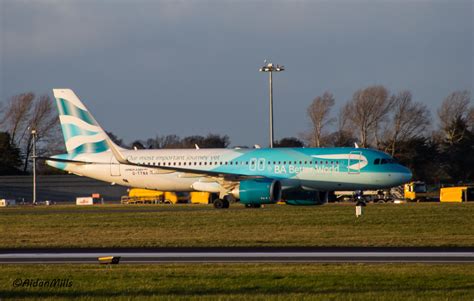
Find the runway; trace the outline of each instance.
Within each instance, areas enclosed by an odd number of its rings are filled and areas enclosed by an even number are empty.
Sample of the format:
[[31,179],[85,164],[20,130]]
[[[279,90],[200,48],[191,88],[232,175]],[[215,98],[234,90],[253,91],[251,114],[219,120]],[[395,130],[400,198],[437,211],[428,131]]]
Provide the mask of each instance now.
[[0,250],[0,264],[42,264],[65,263],[98,263],[98,257],[117,256],[121,258],[119,263],[128,264],[175,263],[288,263],[296,262],[307,263],[474,263],[474,248],[451,248],[447,249],[425,248],[286,248],[169,248],[167,249],[62,249],[38,250]]

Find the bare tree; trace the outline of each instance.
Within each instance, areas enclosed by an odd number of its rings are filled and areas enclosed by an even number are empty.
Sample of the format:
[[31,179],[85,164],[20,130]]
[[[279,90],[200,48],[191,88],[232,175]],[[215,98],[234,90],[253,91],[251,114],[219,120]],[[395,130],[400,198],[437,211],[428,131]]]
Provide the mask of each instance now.
[[401,141],[406,141],[410,139],[422,137],[426,131],[430,124],[430,113],[426,105],[417,102],[413,102],[411,91],[402,91],[397,94],[392,96],[393,108],[393,115],[390,123],[388,123],[389,126],[385,133],[387,140],[387,146],[386,151],[390,152],[392,156],[394,155],[398,144]]
[[40,143],[44,140],[50,138],[52,133],[56,134],[58,132],[54,130],[57,129],[59,124],[59,120],[52,101],[48,95],[41,95],[34,103],[32,109],[31,116],[29,120],[29,125],[25,130],[26,133],[24,134],[25,140],[23,144],[24,164],[24,171],[26,171],[28,166],[28,162],[33,146],[33,138],[28,129],[36,129],[37,135],[37,143]]
[[312,123],[311,140],[311,146],[320,147],[321,145],[322,137],[325,127],[334,122],[334,118],[330,118],[330,109],[335,105],[335,100],[332,94],[328,92],[324,92],[323,96],[317,96],[310,105],[307,110],[307,113],[310,118]]
[[352,127],[350,126],[349,117],[350,112],[348,106],[344,106],[340,108],[337,120],[337,127],[336,131],[332,135],[332,144],[337,147],[354,145],[353,144],[355,141]]
[[16,145],[21,151],[23,163],[23,171],[28,170],[28,164],[33,145],[33,138],[31,135],[31,129],[36,129],[37,133],[37,149],[39,155],[44,154],[51,150],[51,143],[59,141],[60,134],[59,127],[58,116],[52,100],[48,95],[44,95],[37,98],[33,93],[24,93],[11,97],[8,101],[3,113],[2,123],[11,137],[12,144]]
[[455,126],[454,125],[458,122],[464,122],[468,126],[472,108],[469,108],[470,98],[470,91],[455,91],[446,97],[443,102],[437,113],[440,121],[440,126],[446,140],[451,145],[460,141],[464,138],[465,133],[465,129]]
[[471,107],[469,110],[467,117],[467,123],[470,131],[473,132],[474,132],[474,107]]
[[378,143],[379,139],[378,135],[381,123],[385,120],[393,105],[393,100],[388,97],[388,92],[386,88],[382,86],[372,86],[355,92],[351,101],[346,104],[349,119],[359,133],[360,143],[362,147],[367,147],[369,144],[370,134],[376,139],[376,143]]
[[28,121],[31,110],[31,105],[35,97],[35,95],[31,92],[27,93],[24,93],[13,96],[8,100],[5,108],[3,117],[0,123],[5,125],[7,131],[10,135],[11,143],[18,146],[23,138]]

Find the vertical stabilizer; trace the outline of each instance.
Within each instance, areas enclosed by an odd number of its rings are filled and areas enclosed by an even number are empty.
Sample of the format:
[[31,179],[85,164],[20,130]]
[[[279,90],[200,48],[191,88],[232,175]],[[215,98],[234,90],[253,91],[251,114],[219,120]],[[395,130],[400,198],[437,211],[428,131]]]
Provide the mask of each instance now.
[[69,154],[92,153],[99,153],[109,150],[109,143],[111,143],[107,135],[87,109],[71,89],[53,89],[53,93],[55,98],[59,113],[59,117],[67,151]]

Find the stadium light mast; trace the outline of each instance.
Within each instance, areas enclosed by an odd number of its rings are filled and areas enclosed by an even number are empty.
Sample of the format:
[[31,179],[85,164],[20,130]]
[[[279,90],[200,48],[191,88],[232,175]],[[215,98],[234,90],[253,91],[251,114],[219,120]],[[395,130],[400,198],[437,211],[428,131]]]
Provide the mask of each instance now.
[[36,205],[36,147],[37,133],[36,129],[33,128],[31,131],[32,136],[33,140],[33,148],[32,152],[33,166],[33,205]]
[[270,105],[269,112],[269,119],[270,141],[270,148],[273,148],[274,138],[273,116],[273,81],[272,83],[273,76],[273,72],[280,72],[285,70],[284,66],[280,65],[274,65],[273,63],[269,63],[265,60],[264,65],[258,70],[261,72],[265,72],[269,73],[269,107]]

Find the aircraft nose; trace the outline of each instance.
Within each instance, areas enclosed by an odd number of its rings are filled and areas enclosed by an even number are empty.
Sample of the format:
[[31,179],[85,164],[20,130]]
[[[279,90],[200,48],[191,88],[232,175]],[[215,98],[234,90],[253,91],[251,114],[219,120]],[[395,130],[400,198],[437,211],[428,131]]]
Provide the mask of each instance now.
[[412,178],[412,173],[408,168],[404,167],[403,168],[404,170],[401,175],[401,179],[403,183],[405,183],[409,182]]

